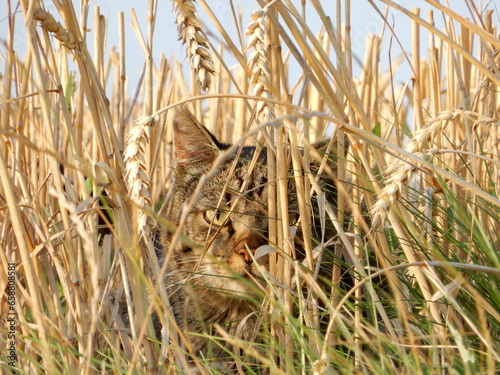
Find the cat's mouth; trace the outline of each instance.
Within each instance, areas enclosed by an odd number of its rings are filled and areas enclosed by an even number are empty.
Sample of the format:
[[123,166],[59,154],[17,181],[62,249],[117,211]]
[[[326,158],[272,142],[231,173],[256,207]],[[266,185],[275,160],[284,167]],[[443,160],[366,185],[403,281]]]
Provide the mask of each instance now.
[[[242,248],[235,252],[241,256],[239,262],[242,269],[241,275],[246,276],[250,275],[260,277],[263,271],[269,269],[269,254],[275,251],[275,249],[269,245],[263,245],[256,249]],[[244,264],[240,261],[243,260]]]
[[269,261],[269,254],[275,250],[266,244],[254,250],[252,249],[233,251],[229,257],[225,258],[219,258],[219,261],[211,264],[211,270],[207,273],[213,275],[210,283],[214,290],[219,290],[224,294],[230,293],[232,297],[239,296],[244,297],[255,294],[256,288],[262,290],[265,278],[268,273]]

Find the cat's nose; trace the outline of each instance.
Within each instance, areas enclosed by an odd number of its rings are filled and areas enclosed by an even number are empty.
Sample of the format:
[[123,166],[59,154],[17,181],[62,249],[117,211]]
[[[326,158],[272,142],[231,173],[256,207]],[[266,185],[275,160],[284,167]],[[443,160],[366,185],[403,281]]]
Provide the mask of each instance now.
[[[251,264],[253,261],[251,256],[249,252],[246,248],[242,248],[238,250],[237,249],[237,253],[242,255],[242,256],[247,264]],[[253,252],[255,251],[252,249],[249,250]]]

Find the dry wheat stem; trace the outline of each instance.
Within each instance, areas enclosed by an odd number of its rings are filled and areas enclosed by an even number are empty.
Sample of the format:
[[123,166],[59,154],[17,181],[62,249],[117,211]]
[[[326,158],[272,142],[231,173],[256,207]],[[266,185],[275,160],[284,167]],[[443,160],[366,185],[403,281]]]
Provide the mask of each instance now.
[[174,10],[177,14],[176,18],[176,22],[178,29],[179,40],[186,44],[186,50],[189,63],[195,75],[197,81],[203,91],[209,90],[211,82],[211,77],[215,71],[214,63],[209,50],[209,43],[202,29],[202,24],[198,17],[195,2],[191,0],[174,0],[173,6]]
[[[457,52],[472,64],[476,67],[486,76],[494,82],[495,84],[500,85],[500,77],[496,76],[493,72],[488,69],[486,69],[484,65],[470,53],[444,33],[431,25],[405,8],[389,0],[380,0],[389,6],[400,11],[416,22],[420,25],[424,27],[431,32],[450,45],[451,49]],[[498,38],[495,42],[495,44],[498,44]],[[493,37],[492,41],[496,39]],[[487,34],[483,32],[482,34]]]
[[[90,316],[87,315],[86,320],[90,318],[90,324],[87,323],[87,341],[84,355],[86,359],[83,364],[88,372],[89,362],[93,355],[93,351],[94,347],[93,342],[98,323],[98,303],[100,296],[100,291],[98,277],[99,269],[96,267],[90,267],[88,273],[90,276],[90,283],[89,294],[86,303],[87,307],[90,311]],[[67,196],[63,193],[59,193],[54,189],[48,193],[57,197],[61,206],[65,208],[68,212],[71,220],[74,223],[76,232],[81,240],[88,264],[93,265],[98,264],[98,258],[96,255],[96,242],[94,242],[90,232],[82,219],[74,202],[69,201]],[[81,373],[87,373],[86,371]]]
[[467,18],[460,15],[455,12],[450,8],[443,5],[433,0],[425,0],[440,11],[446,14],[452,18],[452,19],[457,21],[467,29],[471,30],[476,34],[480,36],[486,41],[492,44],[495,48],[500,49],[500,40],[496,37],[488,32],[488,31],[472,22]]

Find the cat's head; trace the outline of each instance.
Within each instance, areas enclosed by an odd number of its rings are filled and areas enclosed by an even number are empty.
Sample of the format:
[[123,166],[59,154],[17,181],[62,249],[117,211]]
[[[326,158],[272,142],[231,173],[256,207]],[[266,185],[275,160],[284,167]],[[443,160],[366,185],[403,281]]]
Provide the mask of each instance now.
[[[222,296],[232,297],[251,293],[250,280],[259,275],[251,254],[259,247],[267,243],[266,233],[268,225],[267,212],[267,174],[265,150],[256,155],[256,147],[233,147],[220,143],[187,109],[183,108],[176,113],[173,121],[174,139],[174,157],[175,179],[173,194],[167,214],[167,218],[182,228],[182,236],[173,246],[172,271],[176,279],[174,282],[192,285],[200,290],[205,288]],[[172,239],[172,234],[167,234],[165,246],[169,249]]]

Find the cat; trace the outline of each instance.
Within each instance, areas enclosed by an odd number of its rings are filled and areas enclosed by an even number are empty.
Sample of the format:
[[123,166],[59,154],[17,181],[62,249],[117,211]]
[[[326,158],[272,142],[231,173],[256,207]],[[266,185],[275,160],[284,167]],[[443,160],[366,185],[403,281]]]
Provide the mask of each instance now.
[[[258,290],[261,278],[260,268],[269,266],[266,255],[255,262],[253,256],[256,249],[267,244],[268,215],[267,211],[268,189],[267,150],[250,146],[236,147],[220,142],[184,107],[175,114],[173,121],[173,154],[175,175],[170,197],[163,216],[176,227],[181,226],[182,237],[172,242],[175,234],[165,229],[162,234],[163,259],[168,263],[167,289],[174,316],[181,330],[186,336],[192,354],[210,358],[220,359],[226,352],[223,345],[215,345],[207,339],[207,335],[217,335],[213,325],[219,325],[229,333],[250,342],[254,341],[258,328],[258,320],[255,314],[259,306]],[[298,213],[296,192],[293,186],[293,177],[287,181],[290,213]],[[336,191],[330,181],[329,187],[331,202],[336,200]],[[311,165],[313,174],[317,172],[320,163],[314,161]],[[319,143],[313,146],[320,151],[326,143]],[[199,190],[200,179],[205,181]]]
[[[163,231],[161,241],[169,266],[166,282],[173,313],[180,328],[185,333],[193,354],[220,359],[225,349],[209,343],[200,333],[213,334],[213,324],[221,325],[229,334],[234,335],[241,330],[240,337],[250,341],[256,330],[256,321],[250,317],[257,307],[255,280],[260,278],[257,262],[253,261],[253,254],[257,248],[268,243],[266,233],[268,225],[267,202],[267,182],[266,153],[265,149],[258,152],[255,147],[246,146],[227,153],[230,145],[219,142],[186,108],[181,108],[175,115],[173,121],[173,152],[175,176],[172,188],[173,193],[168,202],[164,217],[178,226],[185,210],[189,205],[189,211],[182,226],[182,238],[172,243],[174,233]],[[223,152],[228,154],[198,192],[197,188],[201,177],[209,171]],[[242,329],[237,326],[245,318],[247,323]],[[257,158],[254,167],[250,168],[253,157]],[[258,262],[266,267],[266,257]]]

